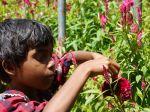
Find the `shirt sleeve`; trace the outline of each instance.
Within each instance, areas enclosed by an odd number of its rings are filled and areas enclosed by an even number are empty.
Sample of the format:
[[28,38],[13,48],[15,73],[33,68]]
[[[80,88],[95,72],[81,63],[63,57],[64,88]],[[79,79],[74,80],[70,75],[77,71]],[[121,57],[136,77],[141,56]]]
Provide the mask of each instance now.
[[4,99],[0,100],[0,112],[42,112],[42,111],[47,103],[46,101],[41,103],[40,103],[36,101],[26,101],[24,98],[17,96],[13,97],[11,97]]

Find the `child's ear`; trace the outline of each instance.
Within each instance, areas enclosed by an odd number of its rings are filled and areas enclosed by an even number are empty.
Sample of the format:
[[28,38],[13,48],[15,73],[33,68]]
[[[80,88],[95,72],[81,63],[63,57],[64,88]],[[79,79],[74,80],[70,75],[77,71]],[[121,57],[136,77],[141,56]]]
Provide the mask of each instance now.
[[2,61],[2,66],[4,70],[10,77],[14,76],[16,71],[16,67],[9,61]]

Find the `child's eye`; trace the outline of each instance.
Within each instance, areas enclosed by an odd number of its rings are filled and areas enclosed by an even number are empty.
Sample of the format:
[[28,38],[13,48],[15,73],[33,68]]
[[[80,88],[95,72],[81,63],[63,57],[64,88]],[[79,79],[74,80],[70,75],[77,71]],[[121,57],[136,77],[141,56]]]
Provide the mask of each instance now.
[[40,52],[36,54],[35,53],[34,57],[36,60],[42,63],[48,63],[50,61],[51,55],[50,53],[46,53],[42,52],[40,54]]

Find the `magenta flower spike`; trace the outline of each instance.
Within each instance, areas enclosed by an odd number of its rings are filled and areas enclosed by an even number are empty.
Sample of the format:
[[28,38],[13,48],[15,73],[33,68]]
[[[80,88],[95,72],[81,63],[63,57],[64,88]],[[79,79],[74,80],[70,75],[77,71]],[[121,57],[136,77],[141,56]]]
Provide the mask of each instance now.
[[102,14],[99,13],[99,17],[102,28],[104,28],[106,26],[107,20],[106,16]]
[[135,23],[131,25],[131,32],[133,33],[137,33],[139,31],[139,27],[138,24]]
[[141,24],[142,20],[142,12],[140,7],[137,7],[138,19],[139,24]]
[[133,23],[133,14],[130,12],[129,11],[126,15],[126,19],[127,25],[132,25]]
[[25,3],[29,6],[31,6],[31,4],[30,0],[24,0],[24,4]]
[[140,31],[139,33],[138,31],[137,38],[137,44],[140,48],[142,45],[142,40],[141,42],[142,36],[142,31]]

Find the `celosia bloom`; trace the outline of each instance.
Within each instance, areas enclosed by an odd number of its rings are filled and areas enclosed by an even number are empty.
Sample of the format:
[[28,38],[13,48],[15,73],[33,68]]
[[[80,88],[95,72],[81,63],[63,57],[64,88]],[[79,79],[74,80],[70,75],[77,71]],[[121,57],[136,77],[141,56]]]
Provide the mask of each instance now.
[[[112,96],[114,92],[114,94],[122,101],[125,101],[131,98],[132,93],[131,92],[131,86],[130,82],[126,79],[124,78],[122,78],[117,81],[110,84],[106,81],[103,83],[102,88],[102,92],[104,92],[103,95],[104,97],[108,96]],[[112,92],[111,90],[112,88]]]
[[139,33],[138,31],[137,38],[137,45],[140,47],[142,44],[142,40],[141,42],[142,36],[142,31],[140,31]]
[[139,24],[141,24],[142,20],[142,12],[140,7],[137,7],[138,19]]
[[137,33],[139,31],[139,27],[138,24],[132,24],[131,27],[131,32],[133,33]]
[[126,15],[126,21],[127,25],[131,25],[133,22],[133,17],[132,13],[128,12]]
[[127,4],[129,3],[123,2],[120,7],[120,12],[122,13],[126,13],[130,11],[130,6]]
[[130,11],[130,9],[134,4],[133,0],[124,0],[120,7],[121,14],[122,13],[126,13]]
[[25,3],[29,6],[31,6],[31,4],[30,0],[24,0]]
[[121,17],[122,15],[122,21],[121,22],[123,26],[126,25],[126,21],[128,25],[131,25],[133,22],[133,16],[131,12],[129,12],[131,7],[132,7],[134,3],[133,0],[124,0],[120,7]]
[[123,101],[125,101],[131,98],[132,95],[131,90],[131,85],[129,81],[130,80],[124,79],[126,78],[122,78],[120,79],[119,79],[117,83],[117,87],[115,91],[116,91],[116,95]]
[[102,27],[104,28],[106,24],[107,20],[106,16],[102,14],[99,13],[99,17],[101,24]]

